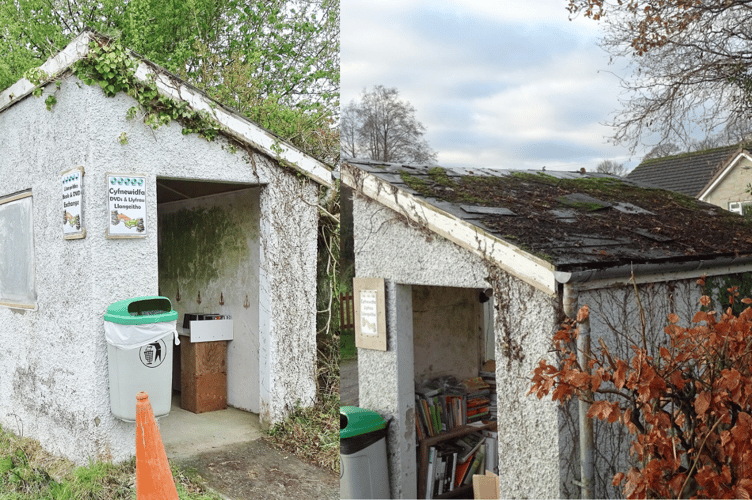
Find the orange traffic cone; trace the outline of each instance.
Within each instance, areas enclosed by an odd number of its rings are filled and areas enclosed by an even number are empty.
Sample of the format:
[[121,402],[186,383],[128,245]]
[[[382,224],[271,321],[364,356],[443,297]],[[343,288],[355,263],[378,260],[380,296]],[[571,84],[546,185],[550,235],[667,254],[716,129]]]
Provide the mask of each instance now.
[[165,450],[154,416],[153,411],[146,392],[139,392],[136,397],[137,401],[136,416],[136,480],[137,500],[178,500],[178,495],[170,469]]

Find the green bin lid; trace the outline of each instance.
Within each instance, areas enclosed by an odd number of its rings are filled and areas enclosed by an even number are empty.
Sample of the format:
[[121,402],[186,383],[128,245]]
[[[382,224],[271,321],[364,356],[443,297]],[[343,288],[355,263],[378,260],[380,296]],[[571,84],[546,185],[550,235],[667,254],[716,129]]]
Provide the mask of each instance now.
[[173,310],[169,298],[158,296],[145,296],[121,300],[110,305],[107,309],[103,320],[113,323],[127,325],[143,324],[172,321],[177,319],[178,315],[177,311]]
[[340,412],[341,416],[340,421],[341,426],[340,433],[340,438],[348,438],[365,434],[386,428],[386,422],[384,418],[375,411],[365,409],[353,406],[345,406],[340,408]]

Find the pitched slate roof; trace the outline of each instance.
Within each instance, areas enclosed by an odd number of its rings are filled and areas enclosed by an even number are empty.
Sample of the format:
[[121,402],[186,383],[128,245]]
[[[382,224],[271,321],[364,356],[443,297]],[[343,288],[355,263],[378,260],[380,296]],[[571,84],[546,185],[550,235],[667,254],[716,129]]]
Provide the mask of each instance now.
[[[439,210],[527,253],[549,262],[559,271],[609,268],[629,264],[704,260],[752,254],[752,221],[680,193],[646,187],[632,180],[597,173],[494,170],[479,168],[447,168],[374,162],[366,160],[348,160],[343,167],[343,179],[347,171],[350,184],[357,190],[365,172],[409,195],[426,206]],[[386,194],[385,201],[398,200],[397,194],[389,192],[389,186],[375,190]],[[409,202],[401,202],[403,207],[409,207]]]
[[629,179],[644,183],[659,188],[675,191],[693,197],[698,197],[717,172],[725,166],[742,149],[737,145],[733,145],[704,151],[686,153],[660,158],[645,160],[626,176]]

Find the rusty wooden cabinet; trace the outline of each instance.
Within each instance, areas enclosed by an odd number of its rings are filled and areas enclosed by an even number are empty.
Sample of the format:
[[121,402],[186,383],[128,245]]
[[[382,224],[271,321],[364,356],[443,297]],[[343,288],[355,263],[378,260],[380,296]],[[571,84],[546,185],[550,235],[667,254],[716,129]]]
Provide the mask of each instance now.
[[227,407],[227,341],[202,342],[196,343],[186,341],[181,344],[181,408],[196,413],[200,413],[224,409]]
[[[183,328],[180,347],[180,375],[181,407],[191,412],[198,413],[227,409],[227,344],[233,337],[232,319],[209,320],[183,321],[190,328]],[[220,315],[206,315],[218,317]]]

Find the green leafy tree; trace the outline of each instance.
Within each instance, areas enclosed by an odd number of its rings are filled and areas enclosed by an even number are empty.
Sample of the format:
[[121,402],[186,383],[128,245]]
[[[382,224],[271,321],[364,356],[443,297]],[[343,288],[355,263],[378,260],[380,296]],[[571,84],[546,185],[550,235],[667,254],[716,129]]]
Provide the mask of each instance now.
[[5,88],[19,79],[29,69],[37,66],[60,50],[74,37],[88,27],[107,35],[119,38],[123,45],[180,76],[222,102],[234,107],[256,122],[309,153],[331,163],[338,159],[337,128],[339,96],[339,0],[188,0],[183,2],[156,0],[132,0],[126,3],[114,0],[17,0],[0,4],[0,88]]

